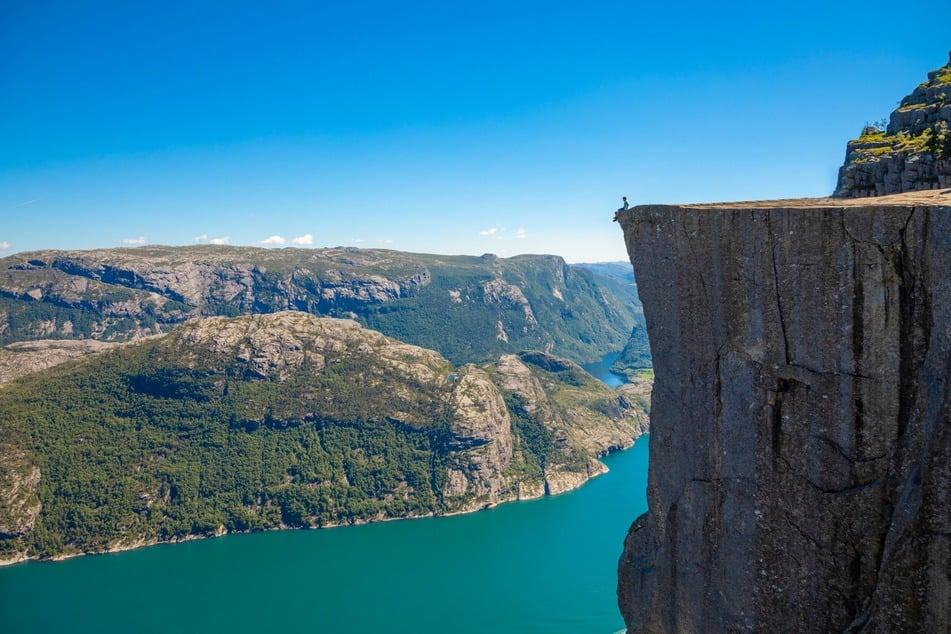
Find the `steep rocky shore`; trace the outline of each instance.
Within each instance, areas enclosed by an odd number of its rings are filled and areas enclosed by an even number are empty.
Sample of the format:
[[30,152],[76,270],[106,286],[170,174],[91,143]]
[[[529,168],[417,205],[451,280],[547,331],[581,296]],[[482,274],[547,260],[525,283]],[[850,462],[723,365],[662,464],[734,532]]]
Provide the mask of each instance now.
[[620,214],[620,222],[639,284],[654,361],[648,512],[632,524],[619,565],[619,603],[630,632],[948,632],[951,615],[951,229],[951,191],[932,191],[869,199],[832,199],[679,206],[642,206]]
[[[30,558],[55,558],[247,531],[328,526],[473,511],[503,502],[565,492],[606,470],[597,457],[631,444],[646,428],[643,393],[610,389],[569,360],[538,351],[503,355],[493,364],[456,366],[435,351],[401,342],[347,319],[321,318],[297,310],[270,314],[192,319],[168,334],[135,343],[57,348],[50,342],[27,344],[48,353],[48,367],[0,386],[0,565]],[[0,370],[24,375],[19,364]]]

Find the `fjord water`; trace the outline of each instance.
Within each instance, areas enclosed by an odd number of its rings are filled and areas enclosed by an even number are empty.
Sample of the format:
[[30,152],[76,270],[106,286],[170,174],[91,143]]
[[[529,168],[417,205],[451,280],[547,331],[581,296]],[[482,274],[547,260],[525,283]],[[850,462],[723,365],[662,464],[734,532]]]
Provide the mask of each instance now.
[[628,525],[645,510],[648,443],[646,435],[631,449],[604,459],[611,471],[575,491],[554,497],[509,504],[469,515],[391,522],[325,530],[275,532],[238,535],[46,563],[31,562],[0,569],[0,630],[12,634],[40,632],[278,632],[351,633],[402,632],[610,634],[624,628],[615,603],[616,565]]
[[619,351],[605,355],[599,362],[584,365],[584,369],[610,387],[615,388],[625,383],[626,379],[624,376],[615,373],[611,370],[611,366],[621,353]]

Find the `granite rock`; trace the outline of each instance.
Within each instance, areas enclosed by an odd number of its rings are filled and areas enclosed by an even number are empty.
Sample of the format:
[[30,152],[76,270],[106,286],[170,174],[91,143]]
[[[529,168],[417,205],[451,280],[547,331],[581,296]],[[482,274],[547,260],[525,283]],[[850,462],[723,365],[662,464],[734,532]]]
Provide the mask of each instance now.
[[840,169],[835,196],[842,198],[877,196],[913,191],[951,188],[951,89],[951,53],[949,63],[941,68],[928,73],[928,79],[902,100],[890,117],[888,125],[883,131],[874,126],[866,126],[860,137],[847,143],[846,162]]
[[639,283],[656,374],[651,407],[649,510],[631,526],[619,564],[619,604],[630,632],[948,632],[951,615],[951,251],[951,196],[935,194],[868,200],[809,200],[699,206],[645,206],[621,213],[620,222]]

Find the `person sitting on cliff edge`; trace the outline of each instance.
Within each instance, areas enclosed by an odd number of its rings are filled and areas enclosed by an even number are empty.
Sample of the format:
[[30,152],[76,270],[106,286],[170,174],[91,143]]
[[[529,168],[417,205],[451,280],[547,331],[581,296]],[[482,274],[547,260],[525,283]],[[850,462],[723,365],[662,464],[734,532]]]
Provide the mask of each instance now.
[[624,211],[629,209],[629,204],[628,200],[626,196],[622,196],[623,205],[618,209],[617,208],[613,221],[617,222],[618,218],[618,212]]

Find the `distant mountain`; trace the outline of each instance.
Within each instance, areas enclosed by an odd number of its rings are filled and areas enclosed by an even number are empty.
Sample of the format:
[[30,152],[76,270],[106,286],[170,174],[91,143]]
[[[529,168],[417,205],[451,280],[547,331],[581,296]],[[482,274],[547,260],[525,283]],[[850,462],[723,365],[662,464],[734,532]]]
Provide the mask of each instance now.
[[[239,531],[332,525],[471,510],[498,502],[566,491],[605,469],[594,457],[631,443],[646,427],[646,391],[630,385],[613,392],[572,362],[541,352],[503,355],[490,364],[456,366],[437,352],[399,342],[349,320],[322,318],[294,310],[270,314],[190,319],[172,333],[88,355],[11,382],[0,388],[0,560],[59,556]],[[171,302],[202,304],[211,291],[174,299],[153,299],[157,315]],[[394,288],[387,283],[412,285],[391,271],[392,278],[376,278],[374,289]],[[237,284],[226,291],[234,302],[246,286]],[[145,298],[137,288],[129,307],[142,306]],[[155,278],[136,280],[129,285],[157,286]],[[59,277],[58,268],[42,267],[45,276]],[[46,288],[65,294],[62,280]]]
[[323,249],[271,249],[205,245],[190,247],[148,247],[83,251],[46,251],[23,253],[0,259],[0,344],[45,339],[91,339],[115,343],[167,332],[191,317],[215,315],[232,316],[296,310],[318,315],[350,318],[392,337],[439,351],[454,363],[484,362],[525,349],[543,350],[585,363],[623,347],[642,316],[635,287],[609,265],[568,266],[560,257],[526,255],[509,258],[431,255],[347,248]]
[[645,326],[641,323],[637,323],[634,328],[628,341],[611,366],[611,370],[616,373],[627,376],[629,381],[637,377],[648,376],[652,376],[652,369],[653,365],[650,346]]
[[639,305],[641,301],[637,298],[636,287],[632,264],[628,261],[618,261],[616,262],[578,263],[572,265],[572,266],[589,270],[597,274],[617,279],[623,283],[633,286],[635,301]]
[[612,365],[612,371],[626,376],[631,380],[639,376],[643,376],[645,371],[652,369],[652,359],[641,302],[637,294],[637,288],[631,263],[624,261],[601,263],[584,263],[573,265],[578,267],[585,268],[598,275],[617,280],[623,285],[624,293],[632,294],[634,302],[638,309],[632,331],[624,347]]

